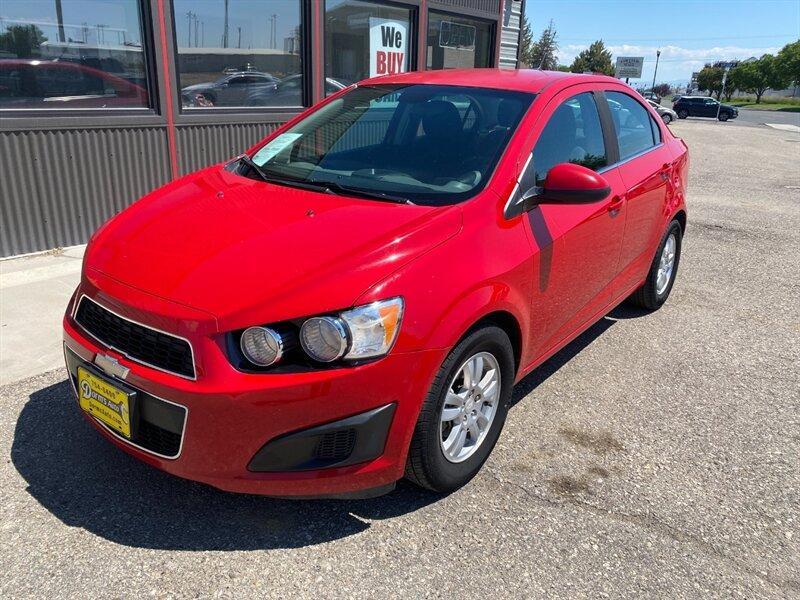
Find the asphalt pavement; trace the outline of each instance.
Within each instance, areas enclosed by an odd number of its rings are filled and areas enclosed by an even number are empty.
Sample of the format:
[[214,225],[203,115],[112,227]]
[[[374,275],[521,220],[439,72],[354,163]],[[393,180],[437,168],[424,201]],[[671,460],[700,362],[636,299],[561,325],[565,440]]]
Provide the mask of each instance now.
[[666,306],[653,314],[620,307],[519,384],[501,440],[478,478],[445,498],[402,484],[390,495],[366,501],[289,501],[229,494],[160,473],[132,459],[103,440],[80,418],[61,368],[0,388],[0,577],[1,597],[356,597],[683,598],[714,597],[779,598],[800,596],[800,284],[800,134],[690,119],[671,126],[689,143],[692,157],[688,229],[676,285]]

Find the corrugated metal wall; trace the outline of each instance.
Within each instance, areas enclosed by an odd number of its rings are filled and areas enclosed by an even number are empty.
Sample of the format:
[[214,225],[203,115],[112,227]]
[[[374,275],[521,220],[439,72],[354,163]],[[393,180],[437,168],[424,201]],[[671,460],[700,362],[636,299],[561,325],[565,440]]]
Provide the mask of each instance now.
[[523,4],[522,0],[505,0],[504,9],[502,20],[503,25],[501,34],[501,38],[499,62],[499,67],[511,69],[517,68],[518,60],[518,51],[520,31],[522,20],[522,12]]
[[177,149],[180,174],[185,174],[236,156],[276,129],[279,125],[275,123],[243,123],[232,125],[218,125],[178,126],[176,130],[177,134]]
[[131,128],[65,129],[0,132],[0,255],[5,256],[83,243],[100,224],[134,200],[169,180],[166,128]]

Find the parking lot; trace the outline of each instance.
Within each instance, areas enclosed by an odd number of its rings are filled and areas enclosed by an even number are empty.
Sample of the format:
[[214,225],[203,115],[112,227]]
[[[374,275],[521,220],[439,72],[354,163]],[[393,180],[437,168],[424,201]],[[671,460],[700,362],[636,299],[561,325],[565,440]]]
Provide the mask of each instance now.
[[800,594],[800,239],[800,134],[755,124],[691,119],[671,126],[689,145],[692,159],[688,225],[676,288],[664,308],[653,315],[619,307],[517,386],[513,407],[497,448],[476,480],[445,498],[402,484],[391,495],[364,501],[289,501],[229,494],[159,473],[113,448],[83,421],[72,401],[64,369],[0,387],[0,565],[0,594],[4,597],[250,597],[455,597],[788,597]]

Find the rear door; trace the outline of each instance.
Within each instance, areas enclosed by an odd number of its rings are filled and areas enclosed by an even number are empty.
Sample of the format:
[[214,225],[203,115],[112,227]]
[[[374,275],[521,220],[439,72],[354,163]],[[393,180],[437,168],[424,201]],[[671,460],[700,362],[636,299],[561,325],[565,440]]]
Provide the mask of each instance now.
[[626,188],[626,206],[627,214],[619,266],[620,274],[616,287],[615,295],[629,293],[631,287],[643,281],[652,260],[656,245],[660,239],[663,220],[662,215],[666,207],[667,187],[672,166],[672,154],[663,143],[660,119],[656,119],[635,96],[622,91],[608,90],[605,94],[608,99],[619,147],[619,163],[617,168]]

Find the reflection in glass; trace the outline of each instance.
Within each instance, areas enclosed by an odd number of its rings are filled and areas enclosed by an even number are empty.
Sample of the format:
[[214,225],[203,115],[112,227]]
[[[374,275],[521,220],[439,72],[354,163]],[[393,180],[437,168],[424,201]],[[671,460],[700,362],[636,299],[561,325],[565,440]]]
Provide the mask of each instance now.
[[492,26],[488,23],[483,21],[430,11],[428,24],[427,65],[428,69],[476,68],[492,66],[490,60],[491,54]]
[[301,0],[173,0],[178,57],[177,69],[181,91],[181,103],[184,108],[244,107],[294,107],[303,105]]
[[22,0],[1,0],[0,5],[0,109],[149,108],[145,62],[142,43],[142,28],[139,0],[60,0],[53,2]]

